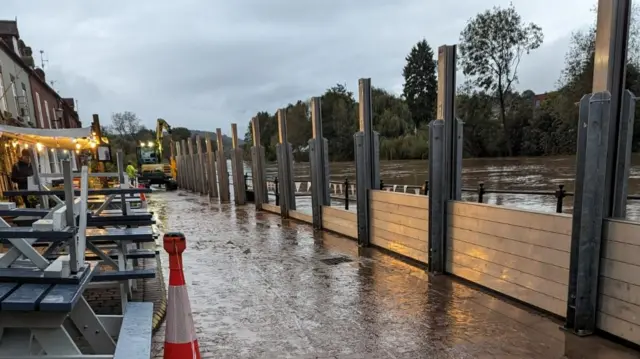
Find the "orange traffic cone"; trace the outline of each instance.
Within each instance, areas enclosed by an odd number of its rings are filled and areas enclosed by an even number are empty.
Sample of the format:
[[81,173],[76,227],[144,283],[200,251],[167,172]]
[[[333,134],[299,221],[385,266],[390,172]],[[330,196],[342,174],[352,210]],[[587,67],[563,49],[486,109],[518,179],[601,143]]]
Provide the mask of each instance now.
[[198,342],[196,337],[195,330],[183,269],[182,254],[186,248],[186,240],[184,234],[175,232],[173,233],[166,233],[163,238],[163,242],[164,248],[169,255],[169,286],[168,293],[166,327],[164,350],[164,359],[201,359]]
[[[140,193],[139,196],[141,203],[141,208],[145,209],[147,206],[146,196],[144,193]],[[146,188],[144,184],[138,184],[138,188],[142,189],[145,188]]]

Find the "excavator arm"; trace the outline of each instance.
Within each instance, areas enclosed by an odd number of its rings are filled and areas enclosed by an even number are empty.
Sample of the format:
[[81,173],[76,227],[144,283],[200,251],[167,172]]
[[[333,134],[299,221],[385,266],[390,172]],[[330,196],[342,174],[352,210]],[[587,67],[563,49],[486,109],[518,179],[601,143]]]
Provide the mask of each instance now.
[[163,146],[162,147],[163,132],[165,131],[169,134],[171,134],[172,130],[170,125],[163,119],[162,118],[158,118],[157,122],[156,133],[156,143],[155,143],[158,153],[159,157],[158,157],[161,161],[163,157],[162,158]]

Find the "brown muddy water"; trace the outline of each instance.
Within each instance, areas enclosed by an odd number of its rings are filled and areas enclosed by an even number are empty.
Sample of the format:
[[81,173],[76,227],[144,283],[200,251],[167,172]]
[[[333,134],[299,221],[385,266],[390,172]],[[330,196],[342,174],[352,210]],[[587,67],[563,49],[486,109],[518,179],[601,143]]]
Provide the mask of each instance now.
[[[553,157],[484,158],[463,160],[463,170],[462,179],[464,188],[476,189],[481,182],[487,190],[532,190],[553,192],[562,184],[567,192],[574,192],[575,156],[559,156]],[[386,184],[409,185],[423,185],[428,178],[428,160],[399,160],[397,161],[381,161],[381,179]],[[495,204],[542,211],[556,211],[556,197],[551,195],[498,194],[488,193],[484,195],[484,203]],[[347,178],[351,181],[355,181],[355,162],[337,162],[330,164],[330,176],[332,181],[343,181]],[[629,182],[629,195],[640,194],[640,154],[633,154]],[[309,180],[309,163],[294,163],[294,175],[297,180]],[[629,200],[627,218],[640,220],[640,201]],[[277,176],[277,168],[275,163],[269,163],[267,167],[267,177],[270,181]],[[563,210],[567,213],[571,212],[573,197],[566,197],[564,201]],[[477,193],[465,192],[462,200],[477,201]],[[306,203],[304,199],[297,200]]]

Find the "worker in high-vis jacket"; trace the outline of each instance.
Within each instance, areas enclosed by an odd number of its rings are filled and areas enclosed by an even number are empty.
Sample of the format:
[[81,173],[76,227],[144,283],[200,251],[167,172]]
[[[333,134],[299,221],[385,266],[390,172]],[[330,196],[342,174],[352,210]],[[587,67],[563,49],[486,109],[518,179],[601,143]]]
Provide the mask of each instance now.
[[129,162],[127,168],[126,166],[126,171],[130,181],[131,186],[134,186],[135,184],[135,180],[137,172],[136,168],[133,166],[132,162]]

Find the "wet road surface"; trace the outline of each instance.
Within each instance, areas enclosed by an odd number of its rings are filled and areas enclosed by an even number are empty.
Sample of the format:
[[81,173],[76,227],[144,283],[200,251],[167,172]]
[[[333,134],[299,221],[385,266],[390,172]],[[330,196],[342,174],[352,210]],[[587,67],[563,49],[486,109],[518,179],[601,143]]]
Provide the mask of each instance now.
[[210,204],[207,199],[182,192],[167,193],[159,192],[152,195],[150,207],[158,215],[161,229],[185,232],[188,248],[184,255],[186,275],[196,327],[203,358],[397,358],[572,358],[628,359],[640,357],[639,353],[597,337],[578,338],[559,329],[561,323],[544,317],[444,276],[430,277],[421,269],[405,263],[375,249],[359,250],[354,241],[327,233],[314,233],[309,225],[283,220],[272,214],[254,211],[251,205],[239,208],[229,205]]

